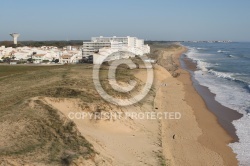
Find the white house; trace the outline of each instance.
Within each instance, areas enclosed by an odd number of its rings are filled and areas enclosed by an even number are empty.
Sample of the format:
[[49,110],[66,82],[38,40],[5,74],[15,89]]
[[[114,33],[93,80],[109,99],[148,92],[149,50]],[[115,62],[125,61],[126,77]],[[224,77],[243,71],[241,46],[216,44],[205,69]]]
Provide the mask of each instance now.
[[60,56],[59,61],[59,63],[65,64],[72,63],[77,63],[78,62],[77,55],[78,54],[71,54],[73,55],[67,54],[63,54],[65,55]]

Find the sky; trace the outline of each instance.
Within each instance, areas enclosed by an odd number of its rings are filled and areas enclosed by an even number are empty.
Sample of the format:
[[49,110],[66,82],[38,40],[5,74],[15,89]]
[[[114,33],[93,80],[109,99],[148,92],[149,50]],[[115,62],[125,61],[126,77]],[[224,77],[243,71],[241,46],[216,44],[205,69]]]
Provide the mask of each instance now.
[[148,40],[164,40],[168,41],[187,40],[222,40],[245,41],[250,41],[250,0],[1,0],[0,7],[0,41],[7,40],[12,40],[10,33],[16,32],[21,34],[18,40],[88,40],[93,36],[134,36]]

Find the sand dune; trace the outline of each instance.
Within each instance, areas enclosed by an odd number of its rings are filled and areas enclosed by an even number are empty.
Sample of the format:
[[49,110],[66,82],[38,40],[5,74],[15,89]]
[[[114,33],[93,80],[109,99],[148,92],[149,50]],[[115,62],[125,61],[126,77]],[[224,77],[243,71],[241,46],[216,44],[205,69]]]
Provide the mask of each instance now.
[[[94,147],[95,151],[100,154],[95,157],[95,162],[99,165],[157,165],[159,161],[158,162],[157,154],[161,149],[157,143],[159,138],[159,125],[158,121],[154,121],[131,119],[126,119],[125,117],[119,120],[92,120],[88,118],[84,119],[75,119],[73,120],[79,130],[85,137]],[[72,112],[80,112],[84,111],[79,106],[79,101],[76,99],[67,99],[61,100],[50,98],[44,98],[43,101],[45,101],[47,104],[60,111],[67,116]],[[124,112],[133,110],[134,111],[142,111],[142,107],[138,106],[133,106],[124,108],[120,108],[113,106],[107,106],[110,108],[105,111],[110,111]],[[148,105],[143,107],[143,111],[151,111],[152,106]]]

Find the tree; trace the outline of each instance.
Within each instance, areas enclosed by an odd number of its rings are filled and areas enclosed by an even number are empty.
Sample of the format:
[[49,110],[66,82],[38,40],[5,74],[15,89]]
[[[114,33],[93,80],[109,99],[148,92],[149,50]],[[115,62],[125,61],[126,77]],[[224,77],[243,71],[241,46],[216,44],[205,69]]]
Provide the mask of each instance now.
[[32,58],[28,58],[27,61],[31,63],[33,63],[33,59]]
[[11,59],[14,60],[16,58],[15,55],[12,55]]
[[9,57],[5,57],[3,60],[4,63],[10,63],[10,59],[11,60]]

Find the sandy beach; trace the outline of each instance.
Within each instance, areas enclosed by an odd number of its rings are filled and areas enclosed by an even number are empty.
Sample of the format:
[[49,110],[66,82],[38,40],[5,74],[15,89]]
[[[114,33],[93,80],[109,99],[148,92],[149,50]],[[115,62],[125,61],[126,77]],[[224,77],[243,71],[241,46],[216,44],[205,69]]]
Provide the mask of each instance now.
[[[181,112],[182,118],[178,121],[162,121],[162,132],[163,148],[165,156],[171,164],[169,165],[237,165],[238,162],[235,155],[232,150],[228,145],[233,139],[220,125],[215,115],[208,110],[203,99],[198,95],[197,91],[193,87],[190,74],[186,71],[180,68],[178,71],[180,75],[177,79],[172,77],[166,70],[159,66],[158,65],[156,75],[157,81],[166,83],[168,86],[161,86],[157,92],[156,99],[156,105],[163,111],[174,111]],[[179,59],[180,55],[186,50],[184,48],[176,52],[166,51],[161,55],[165,57],[173,55],[175,62],[180,66]],[[173,135],[175,135],[175,139],[173,139]]]

